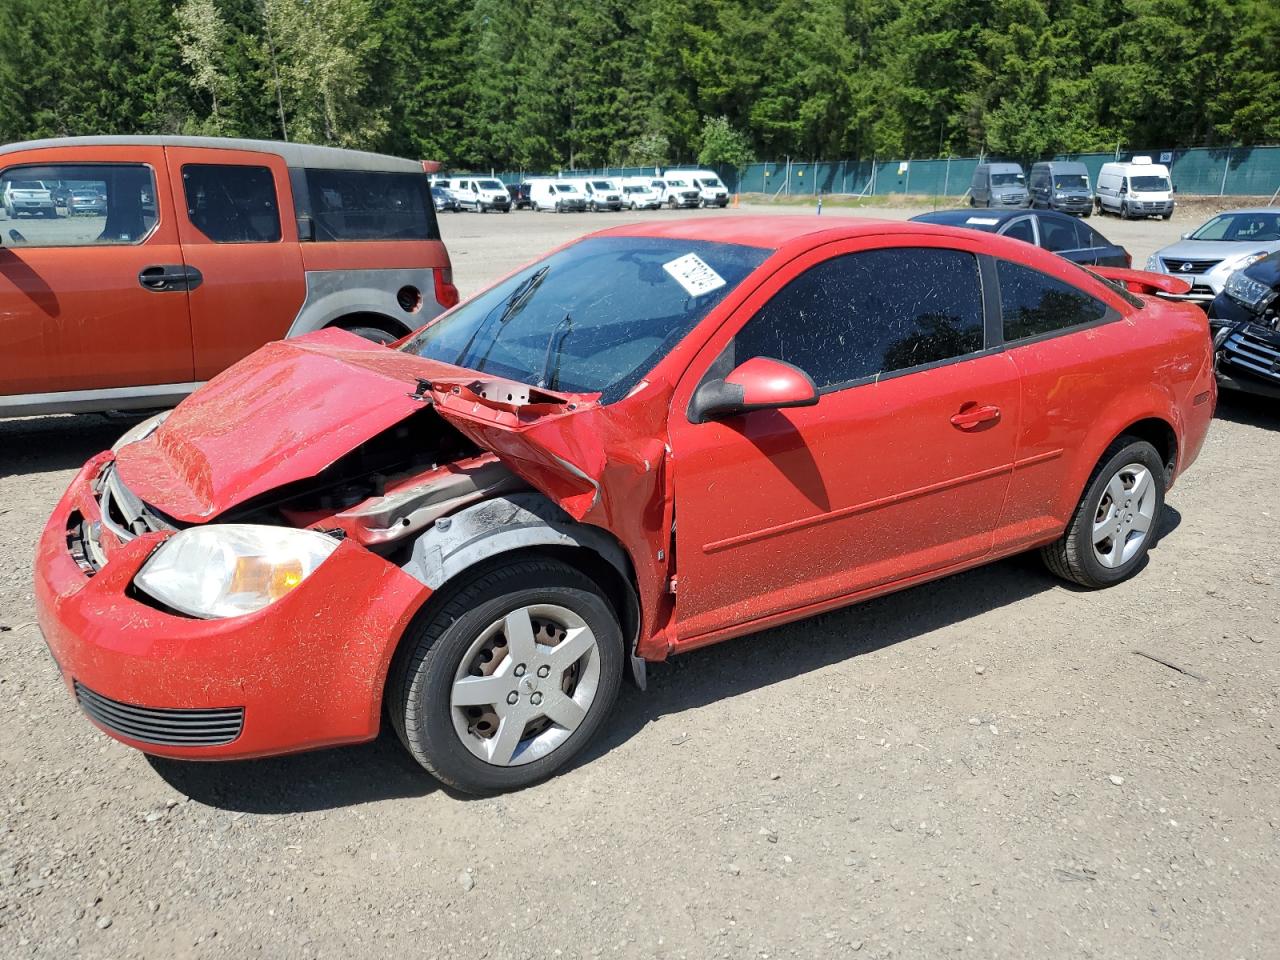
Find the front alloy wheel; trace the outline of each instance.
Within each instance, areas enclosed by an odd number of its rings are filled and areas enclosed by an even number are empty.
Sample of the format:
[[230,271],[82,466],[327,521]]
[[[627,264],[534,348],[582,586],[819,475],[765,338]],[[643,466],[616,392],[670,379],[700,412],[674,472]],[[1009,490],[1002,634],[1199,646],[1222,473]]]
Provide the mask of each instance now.
[[430,613],[413,627],[389,684],[388,706],[392,721],[405,746],[421,765],[443,782],[467,793],[484,794],[524,787],[545,778],[569,762],[602,725],[618,692],[624,661],[622,633],[615,611],[596,583],[575,568],[550,558],[535,557],[483,566],[437,596]]

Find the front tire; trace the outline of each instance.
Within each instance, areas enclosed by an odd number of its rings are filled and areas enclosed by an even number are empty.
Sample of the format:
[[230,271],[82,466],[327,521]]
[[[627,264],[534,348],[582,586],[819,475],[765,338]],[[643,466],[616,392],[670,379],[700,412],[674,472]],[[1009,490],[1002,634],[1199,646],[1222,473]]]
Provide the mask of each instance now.
[[1131,577],[1143,563],[1154,539],[1162,516],[1166,483],[1165,466],[1158,452],[1150,443],[1132,436],[1123,436],[1112,443],[1099,462],[1062,537],[1041,550],[1042,559],[1055,575],[1085,587],[1094,589],[1112,586]]
[[569,762],[601,728],[616,698],[623,670],[624,644],[617,616],[596,583],[576,569],[548,557],[499,562],[478,570],[447,593],[431,617],[417,622],[406,639],[405,656],[391,681],[390,717],[403,743],[417,761],[442,782],[469,794],[488,794],[522,788],[546,778]]

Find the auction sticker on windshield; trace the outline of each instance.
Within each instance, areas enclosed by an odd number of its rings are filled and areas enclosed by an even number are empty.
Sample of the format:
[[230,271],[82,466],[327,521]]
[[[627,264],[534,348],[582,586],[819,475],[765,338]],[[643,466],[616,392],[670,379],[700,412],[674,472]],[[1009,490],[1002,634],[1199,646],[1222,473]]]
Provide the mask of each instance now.
[[980,225],[987,225],[991,226],[998,225],[999,220],[994,218],[974,217],[969,217],[966,221],[967,224]]
[[695,254],[690,253],[662,265],[664,269],[692,296],[700,296],[724,286],[727,282],[713,268]]

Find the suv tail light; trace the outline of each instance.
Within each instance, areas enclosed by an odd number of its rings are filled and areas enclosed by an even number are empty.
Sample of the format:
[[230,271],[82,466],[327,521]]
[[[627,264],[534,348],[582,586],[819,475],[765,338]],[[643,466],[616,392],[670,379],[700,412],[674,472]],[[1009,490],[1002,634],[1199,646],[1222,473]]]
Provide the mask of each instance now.
[[437,301],[443,308],[448,309],[456,305],[460,298],[458,290],[453,283],[451,267],[442,267],[434,270],[435,297]]

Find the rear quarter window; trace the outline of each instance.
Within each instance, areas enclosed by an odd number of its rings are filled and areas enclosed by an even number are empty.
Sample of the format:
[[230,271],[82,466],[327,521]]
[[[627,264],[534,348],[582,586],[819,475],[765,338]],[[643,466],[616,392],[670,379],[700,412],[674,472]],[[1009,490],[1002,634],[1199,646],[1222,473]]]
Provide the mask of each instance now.
[[1077,287],[1019,264],[999,259],[997,263],[1004,340],[1008,342],[1030,339],[1104,321],[1112,311],[1103,303]]
[[426,174],[323,169],[308,169],[305,174],[310,213],[314,222],[316,241],[438,240],[439,234],[429,190],[429,182]]

